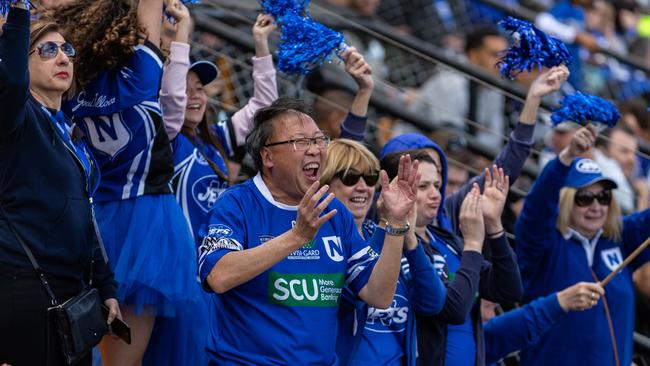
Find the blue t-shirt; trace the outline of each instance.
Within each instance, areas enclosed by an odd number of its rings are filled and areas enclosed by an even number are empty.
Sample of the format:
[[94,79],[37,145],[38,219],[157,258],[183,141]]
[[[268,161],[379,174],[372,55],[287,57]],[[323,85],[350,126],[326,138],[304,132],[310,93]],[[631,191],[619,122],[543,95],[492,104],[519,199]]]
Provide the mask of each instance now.
[[162,57],[158,48],[149,42],[135,47],[134,53],[125,65],[117,69],[103,72],[88,86],[65,103],[64,108],[87,136],[102,173],[102,181],[96,195],[96,201],[112,201],[132,198],[146,194],[171,193],[170,181],[173,170],[171,148],[164,127],[158,97],[162,72]]
[[[460,366],[473,365],[476,357],[476,345],[474,337],[471,316],[467,316],[465,322],[460,325],[456,325],[448,324],[447,329],[448,334],[447,338],[445,364],[447,366]],[[446,269],[446,275],[452,282],[460,266],[460,257],[456,250],[445,244],[435,239],[435,235],[428,234],[433,248],[440,254],[434,255],[434,266],[439,273]]]
[[[408,292],[403,280],[407,278],[409,271],[409,264],[407,258],[401,257],[401,273],[397,283],[396,292],[391,306],[386,309],[377,309],[373,307],[368,307],[366,321],[358,347],[351,357],[350,365],[401,365],[403,360],[406,341],[406,330],[409,311]],[[362,226],[363,237],[369,241],[377,227],[371,220],[365,220]],[[344,301],[352,301],[356,300],[345,288],[344,293]]]
[[[218,343],[212,336],[208,343],[208,348],[218,365],[333,365],[337,363],[335,348],[339,299],[343,285],[348,286],[355,295],[366,285],[378,256],[358,234],[352,214],[336,198],[324,211],[336,209],[338,213],[322,225],[314,239],[255,278],[220,295],[216,307],[221,320],[218,331]],[[230,188],[223,193],[211,211],[208,227],[200,231],[204,239],[200,248],[199,267],[201,281],[205,282],[207,276],[218,261],[228,253],[257,247],[291,229],[296,220],[297,206],[290,206],[275,201],[260,175],[253,179]]]
[[219,196],[228,186],[228,182],[219,177],[207,161],[206,157],[216,164],[220,171],[227,176],[227,166],[219,153],[212,145],[204,144],[197,137],[195,146],[184,134],[179,134],[172,142],[172,146],[174,161],[174,175],[172,179],[172,184],[176,197],[189,224],[192,234],[198,246],[202,238],[198,235],[200,227],[204,225],[214,204]]
[[[357,350],[352,357],[351,365],[392,365],[399,366],[403,364],[403,359],[405,355],[407,324],[409,313],[408,291],[401,277],[397,283],[396,291],[391,306],[386,309],[379,309],[369,306],[363,334]],[[408,260],[402,256],[402,275],[408,272]]]

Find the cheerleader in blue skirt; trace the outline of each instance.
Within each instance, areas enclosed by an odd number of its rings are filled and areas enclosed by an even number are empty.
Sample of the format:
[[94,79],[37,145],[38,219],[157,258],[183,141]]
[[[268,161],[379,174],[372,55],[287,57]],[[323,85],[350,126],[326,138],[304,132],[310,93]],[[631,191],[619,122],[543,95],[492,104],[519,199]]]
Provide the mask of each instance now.
[[132,330],[133,341],[130,346],[113,337],[105,337],[101,347],[104,365],[140,365],[157,317],[174,317],[177,311],[200,296],[196,283],[196,269],[194,247],[187,223],[172,193],[170,182],[173,172],[172,152],[163,121],[158,98],[163,62],[159,48],[162,19],[163,0],[78,0],[55,9],[46,15],[56,19],[79,51],[75,63],[78,78],[75,93],[70,95],[65,107],[66,111],[87,136],[104,177],[95,197],[97,218],[109,258],[119,284],[118,299],[124,306],[122,314]]

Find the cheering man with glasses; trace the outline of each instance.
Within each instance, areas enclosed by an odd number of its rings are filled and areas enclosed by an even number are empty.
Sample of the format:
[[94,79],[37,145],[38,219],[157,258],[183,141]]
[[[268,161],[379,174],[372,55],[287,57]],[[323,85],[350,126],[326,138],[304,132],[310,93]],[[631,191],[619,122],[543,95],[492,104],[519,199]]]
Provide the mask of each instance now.
[[347,285],[357,297],[378,308],[386,308],[391,304],[399,272],[404,236],[409,227],[407,216],[414,203],[418,178],[417,165],[407,155],[401,159],[398,179],[389,184],[386,172],[381,172],[382,196],[385,203],[382,215],[388,223],[381,256],[373,251],[360,236],[352,216],[342,203],[327,193],[329,186],[319,187],[319,179],[326,160],[329,139],[318,128],[301,102],[287,98],[280,98],[270,106],[259,110],[254,117],[254,128],[247,140],[247,146],[260,173],[252,179],[225,191],[216,203],[206,228],[199,258],[199,270],[203,285],[219,294],[219,301],[215,302],[220,319],[218,332],[207,341],[213,364],[226,365],[311,364],[332,365],[337,363],[335,348],[339,299],[343,286]]
[[[517,252],[527,301],[550,294],[578,282],[598,282],[603,279],[622,263],[624,259],[650,235],[650,209],[625,217],[621,216],[619,207],[611,191],[617,188],[616,183],[603,175],[598,165],[590,159],[580,158],[593,146],[597,133],[592,125],[577,131],[568,147],[563,150],[558,157],[548,163],[527,196],[525,204],[516,226]],[[650,250],[646,249],[603,289],[588,287],[579,293],[582,302],[588,304],[582,311],[569,313],[559,322],[534,346],[522,353],[522,365],[630,365],[632,361],[632,338],[634,326],[634,290],[632,282],[632,271],[650,260]]]

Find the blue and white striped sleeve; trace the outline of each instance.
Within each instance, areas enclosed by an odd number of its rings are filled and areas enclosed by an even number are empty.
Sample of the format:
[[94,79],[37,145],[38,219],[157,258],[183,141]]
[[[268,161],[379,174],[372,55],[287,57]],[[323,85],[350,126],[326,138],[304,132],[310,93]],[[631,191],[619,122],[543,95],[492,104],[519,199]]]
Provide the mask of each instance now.
[[[349,212],[345,212],[342,218],[347,222],[344,223],[347,228],[347,234],[344,240],[349,252],[349,256],[347,260],[346,273],[346,285],[356,296],[360,291],[366,285],[371,275],[379,255],[361,236],[356,229],[354,221]],[[338,211],[343,214],[342,210]]]
[[241,251],[245,249],[246,242],[245,237],[245,226],[242,220],[244,213],[230,192],[225,192],[215,204],[211,212],[207,225],[205,225],[199,230],[199,234],[202,239],[202,243],[199,248],[198,269],[201,282],[204,284],[204,288],[208,289],[210,286],[205,286],[205,282],[209,274],[220,259],[227,254],[233,251]]

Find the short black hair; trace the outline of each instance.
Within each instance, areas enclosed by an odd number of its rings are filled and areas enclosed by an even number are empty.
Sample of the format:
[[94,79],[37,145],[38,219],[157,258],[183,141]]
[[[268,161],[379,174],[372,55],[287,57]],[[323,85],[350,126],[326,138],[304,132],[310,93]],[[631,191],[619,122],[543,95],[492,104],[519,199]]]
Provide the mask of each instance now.
[[474,50],[483,47],[484,42],[485,38],[490,37],[505,37],[497,28],[490,26],[482,26],[475,29],[466,35],[465,40],[465,53],[467,53],[471,50]]
[[391,180],[397,176],[399,166],[399,162],[402,155],[410,155],[412,160],[417,160],[420,162],[425,162],[430,163],[437,167],[437,165],[433,158],[423,149],[411,149],[413,150],[400,151],[391,153],[385,156],[381,161],[380,165],[381,169],[385,170],[390,180]]
[[299,99],[285,97],[281,97],[274,101],[270,106],[262,108],[256,111],[253,118],[254,127],[246,139],[246,147],[247,151],[251,156],[255,164],[256,169],[261,172],[263,167],[263,163],[260,153],[262,148],[267,144],[273,133],[273,124],[269,122],[286,113],[292,111],[304,114],[311,118],[311,111],[305,102]]

